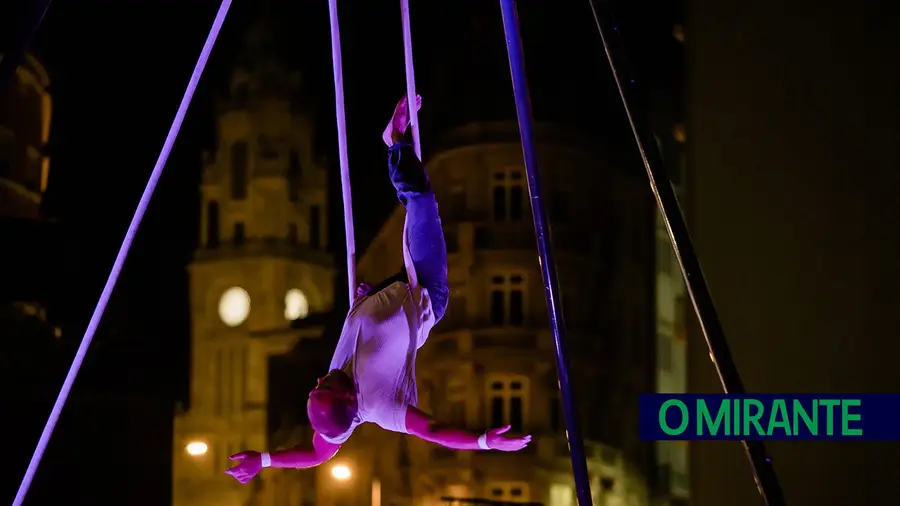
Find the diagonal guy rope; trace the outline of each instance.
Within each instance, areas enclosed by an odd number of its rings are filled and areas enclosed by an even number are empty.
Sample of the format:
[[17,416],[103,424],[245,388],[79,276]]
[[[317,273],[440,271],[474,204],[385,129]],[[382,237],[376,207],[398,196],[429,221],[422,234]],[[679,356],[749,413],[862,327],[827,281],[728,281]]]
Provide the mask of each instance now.
[[231,4],[231,0],[222,0],[221,4],[200,55],[156,163],[139,202],[96,307],[45,426],[12,506],[21,506],[24,500],[53,432],[99,324],[125,262],[133,241],[173,147],[194,94]]

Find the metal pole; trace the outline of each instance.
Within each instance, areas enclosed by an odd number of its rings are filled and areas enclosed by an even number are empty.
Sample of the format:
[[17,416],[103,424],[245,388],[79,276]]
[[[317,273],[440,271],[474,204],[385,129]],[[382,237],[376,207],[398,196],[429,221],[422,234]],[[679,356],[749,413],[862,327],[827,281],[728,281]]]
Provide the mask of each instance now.
[[27,24],[24,30],[20,33],[10,51],[1,58],[0,62],[0,93],[5,93],[13,78],[19,65],[21,64],[51,4],[51,0],[33,0],[32,7],[26,20]]
[[[685,220],[677,201],[677,197],[665,170],[655,142],[648,139],[645,143],[641,135],[649,132],[642,126],[638,126],[638,121],[632,113],[608,42],[593,1],[590,5],[605,51],[639,151],[649,178],[650,185],[677,258],[703,334],[707,343],[710,357],[716,369],[724,391],[728,394],[741,395],[746,393],[740,375],[734,362],[720,321],[689,234]],[[764,445],[761,441],[741,441],[750,462],[758,489],[765,503],[770,506],[782,506],[786,504],[780,484]]]
[[533,130],[533,119],[515,0],[500,0],[507,49],[527,178],[540,264],[549,314],[550,325],[554,338],[559,386],[561,394],[568,441],[575,483],[576,496],[580,506],[592,506],[592,499],[589,477],[576,404],[569,376],[569,363],[566,345],[566,331],[548,222],[542,199],[540,174]]
[[342,63],[337,0],[329,0],[329,5],[333,67],[335,93],[339,156],[344,217],[347,255],[348,289],[349,303],[351,307],[356,297],[355,250],[355,244],[352,203],[347,141],[346,120],[342,72]]

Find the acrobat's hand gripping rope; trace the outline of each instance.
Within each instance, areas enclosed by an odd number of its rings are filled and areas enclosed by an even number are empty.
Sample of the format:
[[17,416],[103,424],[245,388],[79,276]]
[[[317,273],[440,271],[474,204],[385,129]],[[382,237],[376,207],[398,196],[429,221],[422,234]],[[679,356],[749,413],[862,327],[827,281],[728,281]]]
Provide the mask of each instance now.
[[410,125],[412,132],[413,147],[416,154],[420,161],[422,160],[421,142],[419,130],[419,125],[417,112],[417,99],[412,44],[411,25],[409,11],[409,0],[401,0],[401,12],[403,32],[407,93],[407,100],[409,115]]
[[13,506],[21,506],[24,500],[76,378],[122,269],[133,241],[182,125],[183,121],[231,4],[231,0],[223,0],[211,28],[158,158],[139,202],[106,283],[70,368],[46,424],[13,503]]

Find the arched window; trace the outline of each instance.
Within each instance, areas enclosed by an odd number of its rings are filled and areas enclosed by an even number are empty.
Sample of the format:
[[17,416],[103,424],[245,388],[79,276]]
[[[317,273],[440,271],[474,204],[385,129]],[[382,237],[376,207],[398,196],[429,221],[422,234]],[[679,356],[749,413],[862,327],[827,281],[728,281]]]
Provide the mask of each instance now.
[[218,202],[214,201],[210,201],[207,205],[206,220],[207,220],[206,227],[206,245],[210,248],[216,248],[219,244],[220,227],[219,222],[219,209]]
[[317,206],[311,206],[309,212],[309,244],[312,249],[320,249],[322,244],[321,215],[320,207],[316,205]]
[[231,148],[231,197],[235,200],[244,200],[247,196],[248,174],[248,147],[246,142],[238,141],[233,144]]
[[289,198],[290,202],[296,202],[299,200],[300,188],[302,177],[302,168],[299,155],[296,150],[291,150],[289,156],[288,176],[289,188]]

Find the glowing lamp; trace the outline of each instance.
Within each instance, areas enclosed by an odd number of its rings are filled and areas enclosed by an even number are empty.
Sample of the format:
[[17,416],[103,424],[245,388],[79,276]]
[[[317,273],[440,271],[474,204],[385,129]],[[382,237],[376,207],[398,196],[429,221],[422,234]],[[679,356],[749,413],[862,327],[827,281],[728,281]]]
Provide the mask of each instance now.
[[236,327],[242,324],[248,317],[250,310],[250,298],[248,293],[245,289],[236,286],[228,289],[223,294],[220,299],[218,308],[220,317],[223,322],[230,327]]
[[208,449],[208,445],[206,443],[199,441],[195,441],[190,443],[186,447],[186,451],[189,455],[194,456],[201,456],[207,453]]
[[331,472],[332,477],[338,480],[344,481],[351,477],[351,471],[347,466],[343,465],[336,465],[332,467]]
[[295,288],[288,291],[285,297],[285,308],[284,315],[287,320],[296,320],[306,318],[309,312],[309,306],[308,301],[304,293],[300,290]]

